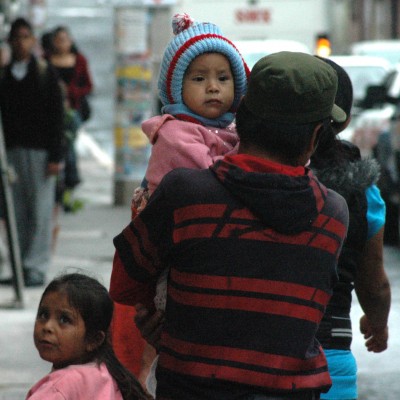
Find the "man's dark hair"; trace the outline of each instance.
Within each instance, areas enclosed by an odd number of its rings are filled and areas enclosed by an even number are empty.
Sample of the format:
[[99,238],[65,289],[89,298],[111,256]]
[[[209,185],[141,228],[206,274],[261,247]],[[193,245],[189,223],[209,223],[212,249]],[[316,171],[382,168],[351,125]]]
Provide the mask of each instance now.
[[[327,168],[331,165],[338,165],[341,163],[346,163],[350,160],[355,160],[360,158],[359,151],[356,147],[345,143],[337,137],[337,133],[343,130],[344,124],[336,123],[332,122],[331,126],[334,129],[326,130],[320,136],[319,145],[311,159],[311,167],[318,169]],[[353,100],[353,88],[351,80],[348,74],[340,65],[329,59],[315,56],[331,66],[337,72],[338,80],[338,87],[334,103],[344,110],[348,117],[351,115]]]
[[33,28],[31,24],[25,18],[21,17],[15,19],[12,24],[10,29],[9,36],[9,40],[13,39],[13,38],[18,30],[22,28],[25,28],[30,31],[31,34],[33,34]]
[[294,124],[273,122],[256,116],[249,110],[242,100],[236,114],[236,124],[237,130],[241,143],[255,146],[270,153],[277,156],[292,165],[307,150],[313,135],[316,125],[322,122],[325,127],[329,126],[329,119],[305,124]]

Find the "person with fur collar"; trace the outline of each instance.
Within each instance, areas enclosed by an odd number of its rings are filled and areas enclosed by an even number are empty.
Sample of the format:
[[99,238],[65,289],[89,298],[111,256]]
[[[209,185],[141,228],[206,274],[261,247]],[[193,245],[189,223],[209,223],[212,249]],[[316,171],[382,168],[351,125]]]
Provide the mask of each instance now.
[[333,294],[319,328],[317,335],[327,357],[329,369],[333,384],[328,393],[321,394],[321,399],[332,400],[344,400],[357,399],[357,368],[356,361],[351,351],[352,333],[350,314],[353,288],[365,314],[360,321],[360,329],[365,338],[368,351],[378,353],[386,350],[388,343],[388,319],[390,307],[390,285],[383,265],[383,237],[385,218],[385,204],[376,185],[380,171],[378,162],[373,159],[362,159],[358,147],[348,142],[339,140],[337,135],[347,127],[351,118],[351,108],[353,100],[351,80],[343,68],[331,60],[322,59],[336,70],[339,82],[335,102],[349,115],[344,123],[332,123],[331,129],[326,131],[311,159],[311,167],[314,173],[323,184],[341,194],[346,200],[349,210],[349,230],[338,263],[338,282],[334,288]]

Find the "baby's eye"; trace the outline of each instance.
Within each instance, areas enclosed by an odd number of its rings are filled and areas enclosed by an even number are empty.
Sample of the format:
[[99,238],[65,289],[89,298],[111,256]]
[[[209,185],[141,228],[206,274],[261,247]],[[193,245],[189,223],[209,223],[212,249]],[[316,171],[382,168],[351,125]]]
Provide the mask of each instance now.
[[227,75],[223,75],[219,77],[219,80],[223,82],[226,81],[230,80],[231,78],[231,77]]
[[196,82],[200,82],[204,80],[205,79],[201,76],[195,76],[191,79]]

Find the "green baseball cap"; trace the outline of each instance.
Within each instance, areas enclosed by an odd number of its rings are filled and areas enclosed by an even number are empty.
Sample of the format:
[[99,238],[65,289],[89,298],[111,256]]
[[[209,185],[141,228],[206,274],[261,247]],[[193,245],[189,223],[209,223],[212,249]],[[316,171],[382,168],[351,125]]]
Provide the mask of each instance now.
[[254,66],[250,75],[247,92],[243,100],[245,104],[252,113],[259,117],[276,122],[285,123],[303,124],[318,121],[330,117],[333,121],[341,123],[347,119],[346,113],[334,103],[338,82],[337,73],[330,65],[311,55],[303,53],[286,51],[271,54],[260,59]]

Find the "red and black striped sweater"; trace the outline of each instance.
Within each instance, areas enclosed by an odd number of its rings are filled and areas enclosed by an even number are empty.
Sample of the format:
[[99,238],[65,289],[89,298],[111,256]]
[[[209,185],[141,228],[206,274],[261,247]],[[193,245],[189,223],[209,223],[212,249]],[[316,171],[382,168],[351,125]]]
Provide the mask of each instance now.
[[140,302],[151,308],[157,279],[163,269],[169,268],[167,307],[157,374],[157,399],[238,399],[254,393],[291,393],[314,389],[326,391],[331,383],[324,355],[315,335],[337,278],[336,271],[337,260],[347,230],[348,212],[344,199],[318,182],[309,170],[302,167],[289,167],[246,155],[235,155],[218,162],[208,170],[177,169],[167,174],[142,213],[114,239],[116,250],[110,292],[115,301],[133,305]]

